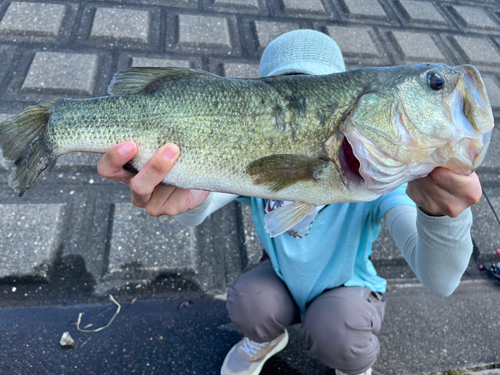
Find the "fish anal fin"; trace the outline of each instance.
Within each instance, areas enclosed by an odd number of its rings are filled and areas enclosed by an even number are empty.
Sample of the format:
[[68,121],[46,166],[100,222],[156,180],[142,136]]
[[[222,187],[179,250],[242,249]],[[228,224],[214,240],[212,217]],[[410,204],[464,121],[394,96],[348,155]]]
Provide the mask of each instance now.
[[271,212],[267,213],[265,216],[265,227],[270,236],[271,237],[275,237],[289,230],[299,223],[311,213],[315,209],[316,205],[311,203],[301,202],[298,202],[280,207]]
[[166,80],[173,80],[183,78],[214,79],[219,77],[213,74],[199,70],[184,68],[160,68],[138,67],[134,67],[115,73],[115,74],[108,88],[108,94],[114,96],[139,94],[145,92],[153,92],[160,88]]
[[328,165],[327,161],[303,155],[285,154],[278,154],[265,157],[251,162],[246,169],[246,173],[253,178],[254,184],[261,185],[266,185],[273,191],[279,191],[300,182],[310,181],[314,181],[319,178],[321,170]]

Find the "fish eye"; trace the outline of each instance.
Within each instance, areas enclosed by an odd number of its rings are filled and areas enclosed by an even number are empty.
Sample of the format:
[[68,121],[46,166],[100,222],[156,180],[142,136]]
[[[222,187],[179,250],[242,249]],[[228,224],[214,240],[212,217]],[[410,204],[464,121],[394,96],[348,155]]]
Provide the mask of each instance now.
[[435,90],[439,90],[443,88],[445,84],[445,82],[444,78],[440,73],[436,72],[430,72],[428,75],[428,82],[431,89]]

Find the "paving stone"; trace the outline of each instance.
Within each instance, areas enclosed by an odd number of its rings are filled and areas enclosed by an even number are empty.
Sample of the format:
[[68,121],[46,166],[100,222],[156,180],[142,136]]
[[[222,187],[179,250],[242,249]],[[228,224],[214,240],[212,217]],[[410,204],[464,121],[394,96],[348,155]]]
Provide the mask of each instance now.
[[132,62],[132,67],[177,67],[190,68],[191,66],[190,61],[186,60],[177,60],[167,59],[153,58],[133,57]]
[[137,276],[140,278],[156,276],[161,273],[179,273],[185,276],[197,274],[199,261],[197,255],[196,236],[194,227],[185,227],[178,223],[175,219],[165,216],[157,218],[147,215],[144,209],[137,208],[130,203],[120,203],[115,205],[107,275],[115,277]]
[[478,29],[497,30],[500,28],[488,15],[485,9],[478,7],[461,6],[453,5],[453,9],[454,9],[465,26]]
[[348,11],[350,17],[363,18],[370,18],[387,20],[388,16],[387,15],[377,0],[343,0],[345,4]]
[[9,163],[3,156],[2,150],[0,150],[0,171],[3,170],[8,170],[9,168]]
[[0,278],[29,276],[47,278],[48,270],[55,258],[61,244],[60,231],[64,216],[65,204],[0,204],[0,227],[2,231],[0,238]]
[[446,62],[445,58],[429,34],[423,33],[416,33],[408,31],[391,31],[391,33],[402,52],[404,59],[419,62]]
[[482,37],[454,36],[452,36],[453,39],[461,51],[467,63],[475,64],[500,65],[500,54],[490,42],[490,41]]
[[123,41],[128,42],[147,43],[149,38],[150,14],[148,11],[112,8],[98,8],[96,11],[90,35],[90,39],[106,40]]
[[66,11],[66,6],[59,4],[35,3],[12,2],[9,6],[0,24],[0,33],[12,35],[52,37],[58,37]]
[[[479,203],[471,207],[473,215],[473,224],[471,230],[471,235],[474,243],[478,251],[478,262],[491,262],[497,260],[498,256],[496,249],[500,248],[499,235],[499,225],[492,210],[487,201],[485,195],[483,195]],[[500,215],[500,198],[498,189],[484,188],[489,199],[498,215]]]
[[327,14],[321,0],[310,0],[306,1],[300,0],[283,0],[284,10],[287,14],[311,13],[318,14]]
[[253,268],[257,266],[262,256],[263,251],[263,247],[259,240],[254,224],[253,220],[251,207],[247,205],[240,204],[242,216],[242,221],[245,238],[245,246],[247,258],[247,266],[245,270],[246,271]]
[[354,28],[338,26],[327,26],[327,33],[336,41],[345,57],[378,57],[379,54],[371,38],[367,28],[362,28],[358,27]]
[[58,169],[62,167],[75,166],[96,166],[103,154],[76,152],[71,153],[67,154],[61,156],[57,159],[55,164],[55,168]]
[[[7,170],[9,167],[9,162],[4,158],[3,157],[2,151],[0,148],[0,170],[3,170],[1,169]],[[2,122],[7,119],[13,116],[12,114],[0,114],[0,122]]]
[[230,7],[241,8],[257,10],[259,9],[259,1],[257,0],[215,0],[214,3],[215,6],[221,6]]
[[487,153],[484,159],[479,168],[480,172],[482,168],[498,168],[500,171],[500,129],[494,128],[492,132],[490,143]]
[[432,3],[422,1],[418,1],[400,0],[399,2],[402,8],[405,12],[409,22],[412,23],[419,23],[439,25],[447,25],[447,23],[440,13]]
[[494,108],[500,108],[500,87],[497,80],[496,82],[492,77],[486,76],[482,76],[487,91],[491,106]]
[[70,53],[46,52],[37,52],[32,62],[28,73],[22,86],[21,90],[34,91],[55,94],[59,93],[83,95],[92,95],[94,87],[94,80],[98,66],[98,55]]
[[276,38],[281,35],[294,30],[300,29],[299,25],[294,23],[271,22],[265,21],[254,21],[255,28],[257,41],[259,50],[264,50],[267,45]]
[[224,69],[225,77],[236,78],[258,78],[259,74],[259,66],[256,64],[234,63],[224,63],[223,65]]
[[228,20],[222,17],[212,17],[193,15],[179,15],[178,19],[179,27],[179,38],[178,45],[188,47],[198,47],[224,49],[232,49]]

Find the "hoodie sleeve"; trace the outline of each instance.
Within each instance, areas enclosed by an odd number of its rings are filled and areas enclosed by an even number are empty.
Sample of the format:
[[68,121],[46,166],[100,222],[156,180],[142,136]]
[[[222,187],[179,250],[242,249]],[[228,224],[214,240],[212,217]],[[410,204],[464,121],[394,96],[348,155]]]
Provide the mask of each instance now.
[[180,223],[187,226],[196,226],[200,224],[212,213],[239,197],[237,195],[221,193],[210,193],[206,200],[199,206],[191,210],[185,212],[180,214],[173,217]]
[[386,213],[386,225],[392,237],[413,271],[425,288],[434,293],[444,296],[450,295],[458,286],[461,278],[469,263],[473,248],[470,230],[472,223],[472,214],[469,207],[456,218],[428,216],[414,207],[402,205],[393,208]]

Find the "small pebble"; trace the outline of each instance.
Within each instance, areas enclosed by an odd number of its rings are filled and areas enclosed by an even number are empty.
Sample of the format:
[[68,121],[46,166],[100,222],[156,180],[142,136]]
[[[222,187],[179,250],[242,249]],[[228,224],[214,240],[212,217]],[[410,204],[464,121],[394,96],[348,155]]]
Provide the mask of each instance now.
[[75,344],[75,342],[69,333],[70,332],[64,332],[60,340],[60,345],[63,346],[74,346]]

